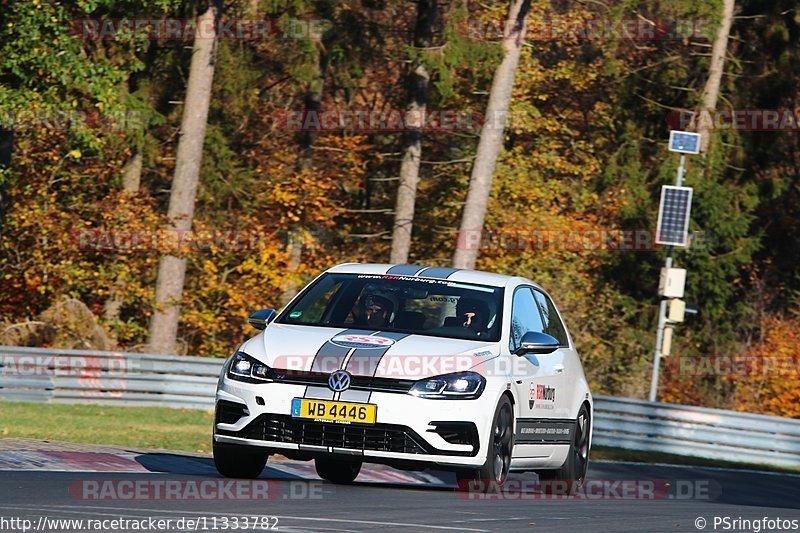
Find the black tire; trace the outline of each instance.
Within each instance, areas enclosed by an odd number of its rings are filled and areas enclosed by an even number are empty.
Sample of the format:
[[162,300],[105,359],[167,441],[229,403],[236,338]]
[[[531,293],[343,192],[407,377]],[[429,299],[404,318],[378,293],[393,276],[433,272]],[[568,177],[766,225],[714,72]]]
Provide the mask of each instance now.
[[343,460],[327,458],[317,458],[315,461],[316,472],[321,478],[336,484],[349,484],[353,482],[360,472],[362,465],[362,461]]
[[563,466],[558,470],[538,471],[541,489],[544,494],[553,495],[569,496],[573,495],[583,486],[588,468],[589,456],[589,440],[591,425],[591,421],[588,408],[583,404],[576,418],[574,435],[567,458]]
[[486,492],[498,490],[505,482],[508,476],[513,448],[513,424],[514,420],[512,403],[504,394],[498,403],[493,420],[491,438],[488,448],[486,461],[482,467],[476,470],[457,471],[458,489],[463,491],[476,492]]
[[215,443],[213,445],[213,456],[215,465],[217,470],[222,476],[230,478],[251,479],[257,478],[263,470],[268,460],[268,454],[240,447],[225,446]]

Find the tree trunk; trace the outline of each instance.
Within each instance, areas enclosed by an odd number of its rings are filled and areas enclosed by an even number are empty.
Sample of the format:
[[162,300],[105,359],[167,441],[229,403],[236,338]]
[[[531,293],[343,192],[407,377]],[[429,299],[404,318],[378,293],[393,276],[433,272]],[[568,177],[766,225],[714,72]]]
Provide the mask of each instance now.
[[[421,157],[421,141],[428,98],[428,91],[430,76],[424,61],[417,57],[412,67],[412,71],[409,77],[409,103],[407,110],[411,119],[407,125],[413,128],[405,133],[404,146],[397,193],[390,262],[395,263],[406,263],[409,256]],[[417,0],[417,16],[415,28],[414,45],[419,50],[428,48],[432,45],[433,29],[438,8],[436,0]]]
[[139,191],[143,166],[143,156],[140,151],[135,151],[134,154],[123,169],[123,190],[130,194],[135,194]]
[[[181,134],[177,149],[176,166],[170,197],[168,216],[169,220],[168,231],[179,234],[191,230],[211,93],[216,53],[216,38],[208,38],[206,31],[215,24],[217,10],[215,4],[210,4],[205,12],[198,17],[181,126]],[[187,259],[176,255],[164,255],[160,261],[156,289],[155,307],[150,326],[150,350],[155,353],[174,353],[176,349],[179,309],[184,283]]]
[[[302,254],[303,248],[302,235],[298,234],[295,230],[291,230],[287,237],[287,246],[289,258],[287,265],[287,271],[292,272],[296,272],[302,264]],[[298,283],[291,279],[286,285],[279,298],[279,304],[284,307],[297,293],[299,289]]]
[[[330,58],[328,46],[331,33],[314,33],[310,37],[318,54],[313,76],[310,82],[305,96],[304,117],[310,114],[316,114],[320,112],[326,75]],[[311,169],[313,162],[313,145],[320,131],[313,129],[300,131],[297,139],[300,146],[299,168],[303,170]]]
[[478,254],[478,246],[473,243],[481,241],[473,238],[480,235],[483,228],[496,162],[502,145],[506,119],[511,99],[516,71],[526,33],[527,19],[530,7],[530,0],[513,0],[509,15],[509,22],[504,30],[504,58],[495,73],[486,112],[486,120],[483,126],[471,175],[469,188],[460,226],[458,242],[452,263],[453,267],[470,269],[474,268]]
[[712,134],[713,114],[716,109],[720,91],[721,82],[724,71],[728,44],[735,6],[735,0],[723,0],[723,10],[721,22],[715,39],[712,48],[711,62],[709,68],[708,78],[701,97],[702,107],[698,124],[698,131],[701,135],[701,151],[706,154],[710,144],[710,138]]
[[[0,170],[5,169],[10,167],[13,148],[13,131],[0,131]],[[7,201],[7,185],[4,180],[0,180],[0,228],[2,228],[3,219],[5,212],[8,208]]]

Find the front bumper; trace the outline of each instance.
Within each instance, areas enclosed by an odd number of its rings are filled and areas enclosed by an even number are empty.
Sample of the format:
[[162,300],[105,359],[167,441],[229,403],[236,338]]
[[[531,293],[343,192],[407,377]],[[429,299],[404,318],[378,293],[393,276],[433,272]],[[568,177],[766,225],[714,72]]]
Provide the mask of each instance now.
[[377,405],[377,422],[373,425],[331,423],[291,417],[291,400],[306,396],[306,387],[302,385],[274,383],[251,384],[235,381],[224,377],[217,392],[217,412],[214,435],[215,442],[221,444],[259,447],[270,453],[280,453],[291,458],[307,459],[323,455],[356,456],[367,462],[386,463],[413,463],[421,467],[428,465],[454,468],[483,466],[486,456],[486,443],[497,400],[488,389],[476,400],[432,400],[401,393],[372,392],[367,402]]

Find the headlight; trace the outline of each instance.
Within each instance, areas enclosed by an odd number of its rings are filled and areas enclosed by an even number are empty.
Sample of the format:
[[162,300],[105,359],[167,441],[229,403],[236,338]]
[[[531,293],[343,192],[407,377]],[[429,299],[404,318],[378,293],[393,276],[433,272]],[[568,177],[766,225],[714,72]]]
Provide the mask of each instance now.
[[237,352],[231,361],[228,371],[228,377],[235,380],[248,382],[252,383],[272,381],[270,374],[271,368],[242,352]]
[[476,399],[482,394],[486,382],[484,377],[479,374],[472,372],[463,372],[433,377],[418,381],[410,388],[409,393],[418,397],[433,399]]

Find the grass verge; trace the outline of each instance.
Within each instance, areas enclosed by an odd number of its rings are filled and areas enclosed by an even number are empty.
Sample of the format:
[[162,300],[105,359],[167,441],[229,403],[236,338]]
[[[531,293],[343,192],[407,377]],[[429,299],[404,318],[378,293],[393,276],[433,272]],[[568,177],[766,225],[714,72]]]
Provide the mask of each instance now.
[[[53,440],[92,444],[102,444],[206,453],[211,452],[212,411],[183,410],[154,407],[126,407],[70,404],[0,402],[0,438],[27,438]],[[611,460],[744,469],[779,472],[800,473],[800,467],[781,467],[758,464],[738,463],[662,453],[594,446],[591,452],[591,460]]]
[[211,453],[212,411],[203,411],[149,407],[113,407],[97,405],[44,403],[0,402],[0,438],[27,438],[68,441],[78,443],[117,445],[141,448],[152,448],[207,453]]

